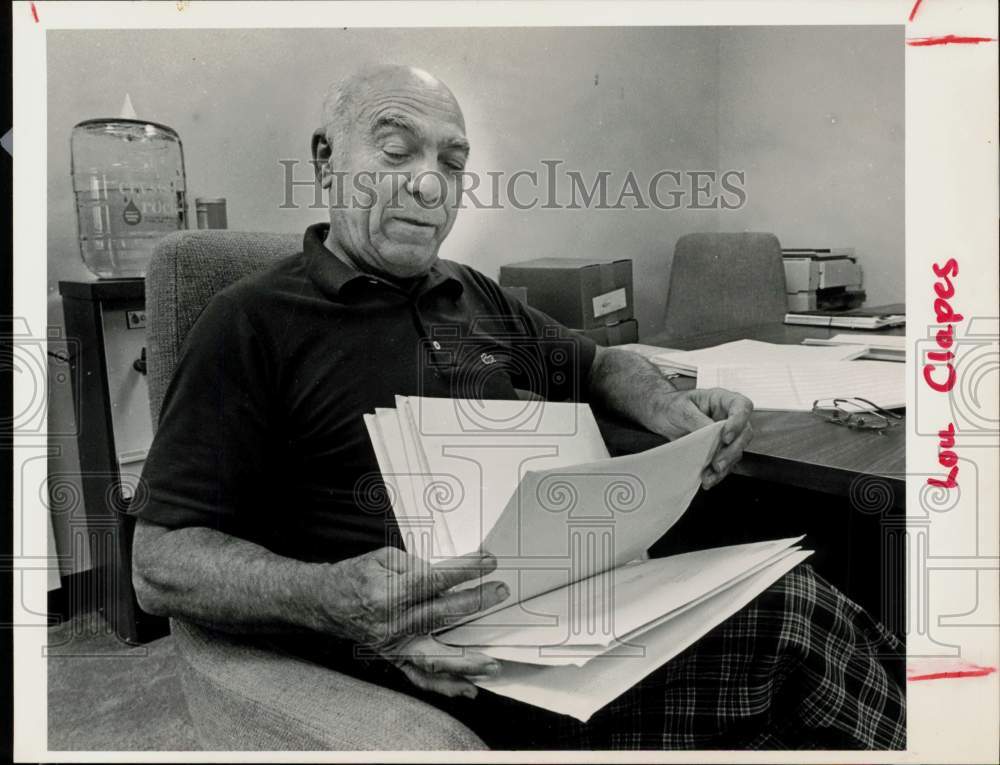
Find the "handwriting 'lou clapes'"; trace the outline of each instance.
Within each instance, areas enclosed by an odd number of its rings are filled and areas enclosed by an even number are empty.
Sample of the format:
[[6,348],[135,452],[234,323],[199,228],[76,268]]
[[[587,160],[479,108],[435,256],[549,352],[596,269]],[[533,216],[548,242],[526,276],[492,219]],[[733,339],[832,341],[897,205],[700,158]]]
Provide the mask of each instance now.
[[[935,340],[939,349],[927,352],[928,362],[923,365],[923,378],[931,389],[940,393],[950,393],[956,383],[956,371],[953,363],[955,356],[951,348],[954,343],[955,325],[963,320],[963,315],[954,311],[951,301],[955,294],[955,287],[951,279],[960,273],[956,258],[949,258],[943,265],[933,264],[932,269],[938,279],[934,284],[934,311],[937,324],[944,326],[936,332]],[[953,448],[955,444],[955,423],[950,423],[939,432],[938,463],[948,471],[946,479],[931,477],[926,480],[929,485],[949,489],[956,488],[959,468],[957,454]],[[940,372],[944,368],[943,379]]]

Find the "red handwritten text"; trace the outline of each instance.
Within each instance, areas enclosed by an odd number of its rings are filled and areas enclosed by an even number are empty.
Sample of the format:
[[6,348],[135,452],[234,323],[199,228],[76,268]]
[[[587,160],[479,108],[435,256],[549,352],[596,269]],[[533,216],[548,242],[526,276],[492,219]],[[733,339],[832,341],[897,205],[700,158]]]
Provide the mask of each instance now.
[[[954,311],[950,302],[956,293],[952,278],[959,276],[959,267],[956,259],[950,258],[943,264],[935,264],[931,267],[938,280],[934,283],[934,311],[937,324],[945,326],[937,331],[935,338],[938,349],[927,352],[922,372],[924,380],[931,389],[940,393],[950,393],[956,382],[953,347],[955,336],[955,324],[963,320],[963,315]],[[952,422],[938,433],[939,440],[938,463],[948,471],[946,479],[928,478],[927,483],[932,486],[949,489],[957,487],[958,457],[954,450],[955,440],[955,428]]]

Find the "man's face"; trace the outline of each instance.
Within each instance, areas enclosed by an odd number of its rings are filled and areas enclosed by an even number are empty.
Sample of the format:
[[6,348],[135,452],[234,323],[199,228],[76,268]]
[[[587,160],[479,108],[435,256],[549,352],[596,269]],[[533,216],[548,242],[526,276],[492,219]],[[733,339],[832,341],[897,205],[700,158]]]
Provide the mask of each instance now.
[[331,230],[328,243],[374,271],[396,278],[412,278],[426,273],[436,260],[439,247],[452,228],[457,211],[459,186],[468,153],[462,113],[450,92],[440,82],[420,71],[404,69],[381,76],[367,85],[355,108],[355,118],[341,140],[343,145],[332,147],[332,175],[324,177],[324,184],[330,191]]

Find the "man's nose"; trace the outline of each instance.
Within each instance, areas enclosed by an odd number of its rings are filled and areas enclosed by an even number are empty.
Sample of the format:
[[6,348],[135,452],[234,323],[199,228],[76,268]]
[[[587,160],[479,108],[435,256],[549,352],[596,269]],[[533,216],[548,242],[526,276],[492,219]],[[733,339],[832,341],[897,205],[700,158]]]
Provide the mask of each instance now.
[[407,188],[410,194],[429,205],[435,205],[440,201],[444,193],[443,178],[433,170],[427,169],[421,169],[413,173],[408,179]]

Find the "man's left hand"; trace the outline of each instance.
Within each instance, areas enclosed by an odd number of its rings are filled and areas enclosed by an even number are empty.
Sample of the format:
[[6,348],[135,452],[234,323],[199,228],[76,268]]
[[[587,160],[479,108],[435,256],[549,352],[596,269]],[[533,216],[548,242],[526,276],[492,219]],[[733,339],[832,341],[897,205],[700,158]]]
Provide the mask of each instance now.
[[742,456],[743,451],[752,438],[752,430],[749,419],[753,409],[753,403],[745,396],[720,388],[672,391],[666,394],[652,428],[672,440],[699,429],[716,421],[725,420],[720,447],[702,474],[702,487],[708,489],[719,483],[732,469]]
[[496,677],[500,672],[500,663],[490,657],[463,647],[455,647],[443,644],[429,634],[410,638],[383,651],[383,655],[398,667],[413,684],[422,690],[435,692],[450,697],[462,696],[475,699],[479,689],[471,681],[478,677]]

